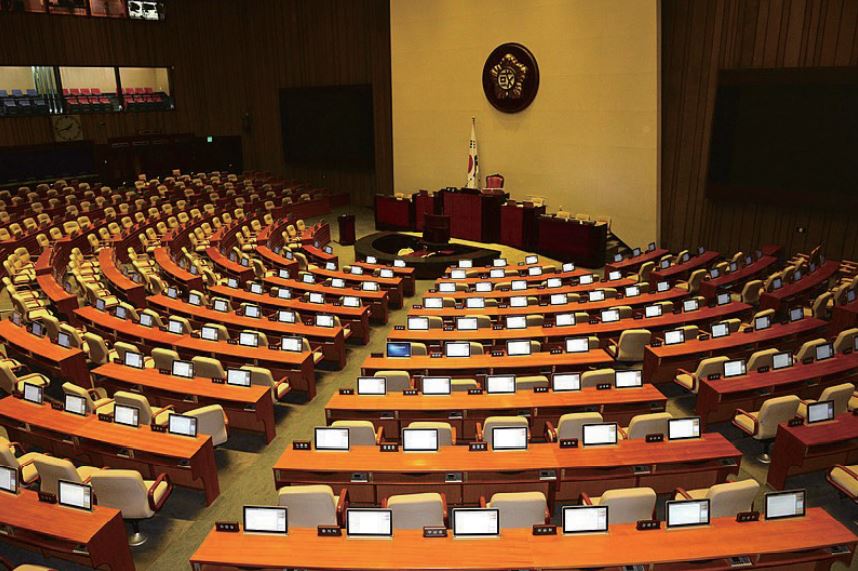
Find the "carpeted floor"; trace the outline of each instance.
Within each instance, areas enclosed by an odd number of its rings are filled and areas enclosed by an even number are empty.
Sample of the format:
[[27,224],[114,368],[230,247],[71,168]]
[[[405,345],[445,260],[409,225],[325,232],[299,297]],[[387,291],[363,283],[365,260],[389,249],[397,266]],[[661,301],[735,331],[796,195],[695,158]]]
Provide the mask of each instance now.
[[[267,447],[260,436],[237,431],[230,432],[229,443],[216,451],[221,494],[210,507],[205,508],[202,494],[177,488],[161,513],[151,520],[142,523],[142,529],[149,537],[149,542],[133,551],[137,569],[156,571],[188,569],[189,558],[218,520],[239,520],[243,504],[275,504],[277,499],[273,478],[272,465],[294,439],[311,439],[313,426],[325,424],[324,408],[331,395],[341,387],[352,386],[360,371],[360,364],[370,352],[383,352],[386,332],[394,326],[405,323],[407,309],[392,311],[387,326],[373,328],[369,344],[365,346],[349,345],[347,366],[341,371],[317,373],[318,394],[312,402],[304,404],[282,404],[277,407],[277,436]],[[790,487],[807,487],[809,506],[823,506],[835,517],[858,533],[858,507],[840,498],[825,481],[824,474],[818,473],[790,479]],[[714,427],[725,433],[745,455],[742,462],[740,476],[765,481],[765,467],[752,459],[760,450],[753,440],[741,437],[738,430],[730,425]],[[61,570],[74,570],[82,568],[56,559],[46,560],[36,553],[20,550],[0,541],[0,554],[16,564],[27,562],[53,566]],[[337,239],[336,216],[343,212],[355,212],[357,217],[356,235],[361,237],[374,232],[373,212],[369,209],[350,207],[323,217],[332,224],[332,238]],[[668,387],[669,411],[681,414],[693,414],[693,401]],[[512,263],[523,260],[525,253],[502,245],[491,245]],[[354,249],[333,244],[341,266],[354,261]],[[416,296],[406,300],[406,309],[430,287],[430,281],[417,281]],[[4,293],[0,303],[0,310],[10,311],[8,296]],[[849,568],[858,570],[858,557]]]

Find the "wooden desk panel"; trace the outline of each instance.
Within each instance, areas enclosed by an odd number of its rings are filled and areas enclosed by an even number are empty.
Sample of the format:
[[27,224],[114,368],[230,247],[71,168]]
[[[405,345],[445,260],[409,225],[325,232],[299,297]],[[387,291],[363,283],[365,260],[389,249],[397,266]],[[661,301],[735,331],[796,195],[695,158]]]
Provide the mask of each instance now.
[[703,254],[691,256],[689,260],[680,264],[676,264],[664,269],[656,269],[652,272],[650,280],[652,282],[656,281],[682,279],[687,278],[693,270],[704,268],[720,257],[720,253],[713,251],[705,251]]
[[415,271],[413,267],[398,267],[390,265],[378,264],[370,264],[364,261],[357,261],[351,265],[360,267],[366,270],[374,272],[381,269],[389,269],[393,271],[395,275],[403,279],[404,294],[407,296],[413,296],[415,293]]
[[724,289],[729,289],[738,284],[742,284],[752,278],[759,276],[771,268],[777,263],[778,259],[773,256],[764,256],[755,260],[749,265],[743,267],[734,272],[729,273],[722,275],[717,278],[703,280],[700,285],[699,293],[707,299],[711,299],[715,298],[718,292]]
[[627,272],[639,270],[640,266],[647,262],[651,261],[656,263],[665,255],[670,253],[668,249],[658,248],[651,251],[643,252],[638,256],[628,257],[619,262],[610,262],[605,265],[605,273],[617,270]]
[[[487,268],[485,273],[475,277],[469,277],[453,280],[459,283],[463,283],[469,286],[474,286],[477,282],[488,281],[494,283],[515,280],[522,280],[531,283],[537,283],[542,282],[549,278],[558,278],[564,281],[579,278],[583,275],[590,275],[592,271],[578,268],[570,271],[563,271],[551,272],[545,271],[540,275],[527,275],[527,268],[535,266],[534,265],[514,266],[508,266],[501,268]],[[496,278],[490,277],[490,269],[496,269],[515,270],[520,273],[517,275],[508,275]],[[449,274],[440,278],[436,278],[435,283],[442,281],[450,281]],[[445,272],[449,272],[453,268],[448,268]]]
[[374,282],[378,283],[381,290],[388,292],[390,306],[394,308],[401,308],[403,305],[404,292],[403,291],[403,280],[400,278],[384,278],[376,276],[362,275],[347,273],[340,270],[330,270],[320,267],[316,267],[309,270],[313,275],[326,279],[324,280],[338,278],[344,280],[346,284],[360,284],[364,282]]
[[784,304],[810,294],[837,273],[839,269],[840,263],[836,261],[829,260],[812,272],[802,276],[800,280],[788,284],[784,284],[779,290],[763,293],[760,298],[760,309],[766,309],[771,308],[777,310],[781,309]]
[[830,322],[829,333],[833,336],[843,330],[858,326],[858,300],[848,304],[835,306],[832,313],[832,317]]
[[0,423],[7,428],[11,440],[34,445],[58,457],[72,457],[90,465],[139,470],[145,479],[154,480],[159,472],[167,472],[176,485],[205,492],[207,506],[219,495],[218,477],[211,436],[201,434],[194,438],[154,432],[147,426],[135,428],[99,421],[95,415],[81,416],[52,409],[49,404],[38,405],[12,397],[0,398]]
[[338,298],[348,295],[360,298],[363,303],[369,304],[371,318],[380,323],[387,323],[389,312],[389,292],[381,290],[377,291],[366,291],[350,288],[335,288],[318,283],[308,284],[295,279],[286,279],[275,276],[263,278],[263,283],[280,288],[287,288],[299,292],[316,292],[321,293],[328,297]]
[[144,306],[146,293],[144,285],[136,282],[123,274],[117,265],[114,248],[107,247],[99,250],[97,257],[100,269],[104,277],[108,282],[120,295],[126,299],[136,308]]
[[229,422],[229,427],[262,433],[268,443],[276,436],[273,399],[270,388],[258,385],[242,387],[213,383],[210,378],[197,377],[188,379],[162,374],[157,369],[137,369],[110,362],[91,371],[98,385],[108,387],[110,395],[119,389],[144,394],[153,407],[173,406],[176,411],[181,413],[201,407],[216,404],[223,407]]
[[[427,290],[426,296],[440,295],[444,297],[451,297],[458,300],[477,297],[500,299],[518,296],[535,296],[541,298],[547,298],[552,294],[558,294],[562,293],[569,294],[589,292],[595,290],[610,288],[618,289],[637,284],[632,278],[623,278],[616,280],[597,281],[591,284],[564,285],[560,287],[550,288],[543,286],[530,287],[524,290],[494,289],[489,292],[478,292],[474,290],[450,292],[441,292],[436,289]],[[461,280],[441,280],[454,283]]]
[[182,286],[187,289],[203,290],[203,282],[201,276],[195,275],[180,267],[172,258],[166,245],[155,249],[153,255],[156,263],[163,271],[169,280]]
[[90,377],[85,354],[79,348],[65,348],[51,342],[47,336],[39,337],[32,334],[23,327],[16,326],[10,319],[0,320],[0,338],[4,342],[9,353],[37,370],[44,370],[53,373],[51,376],[67,380],[81,387],[90,387]]

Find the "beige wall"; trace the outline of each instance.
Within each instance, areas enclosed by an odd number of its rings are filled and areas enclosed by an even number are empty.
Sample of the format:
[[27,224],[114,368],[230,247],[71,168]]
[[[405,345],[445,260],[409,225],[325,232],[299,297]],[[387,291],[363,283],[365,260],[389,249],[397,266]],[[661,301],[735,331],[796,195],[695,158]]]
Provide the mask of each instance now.
[[104,93],[116,93],[116,81],[114,67],[60,67],[60,73],[63,89],[74,88],[98,88]]
[[[406,192],[465,184],[470,117],[476,117],[481,177],[501,171],[512,198],[521,199],[529,195],[545,196],[549,212],[563,209],[612,217],[615,234],[632,246],[646,244],[657,236],[658,148],[658,0],[390,0],[395,191]],[[506,42],[519,42],[532,50],[540,69],[540,89],[532,105],[519,114],[504,114],[493,109],[482,93],[481,74],[486,57],[496,46]]]
[[156,92],[170,93],[168,74],[167,68],[128,68],[124,67],[120,69],[120,80],[123,88],[132,87],[151,87]]
[[32,69],[31,67],[17,66],[18,67],[4,66],[0,68],[0,89],[5,89],[11,93],[11,89],[19,89],[23,91],[35,88]]

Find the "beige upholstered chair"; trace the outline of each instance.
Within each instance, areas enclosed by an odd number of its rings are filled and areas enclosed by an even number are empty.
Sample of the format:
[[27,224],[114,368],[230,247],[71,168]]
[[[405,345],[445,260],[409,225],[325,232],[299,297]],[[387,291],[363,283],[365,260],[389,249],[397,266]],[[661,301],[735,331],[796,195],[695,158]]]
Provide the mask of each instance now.
[[64,480],[75,483],[89,483],[89,478],[101,468],[87,466],[75,467],[71,461],[42,454],[36,453],[32,458],[39,477],[41,491],[46,493],[57,494],[59,480]]
[[348,504],[348,496],[345,487],[337,497],[329,485],[316,485],[306,485],[286,486],[278,489],[278,502],[280,506],[287,507],[289,515],[289,526],[297,528],[315,528],[320,525],[341,525],[343,521],[343,515]]
[[438,442],[439,446],[450,446],[456,444],[456,429],[448,423],[436,421],[412,421],[407,428],[422,429],[438,429]]
[[753,353],[748,359],[746,367],[747,371],[756,371],[762,367],[770,367],[771,369],[774,355],[780,352],[777,348],[767,348]]
[[424,356],[428,355],[427,346],[423,343],[410,342],[410,346],[411,356]]
[[582,442],[583,434],[583,426],[586,424],[597,424],[603,422],[603,416],[598,412],[579,412],[577,413],[568,413],[561,416],[555,429],[550,422],[546,422],[546,434],[547,440],[556,441],[567,439],[576,439]]
[[140,531],[139,524],[140,520],[152,518],[163,506],[171,494],[173,488],[171,480],[165,472],[152,481],[144,480],[141,474],[135,470],[111,469],[96,471],[91,477],[91,484],[99,505],[120,510],[124,519],[129,520],[132,526],[133,533],[129,538],[129,545],[137,547],[145,543],[148,538]]
[[227,442],[228,436],[228,421],[223,407],[219,404],[215,404],[191,410],[183,414],[197,419],[197,430],[198,434],[207,434],[211,436],[213,446],[219,446]]
[[681,488],[677,488],[674,500],[687,500],[710,499],[710,505],[709,518],[734,517],[738,513],[751,510],[753,502],[761,487],[752,477],[744,480],[716,484],[708,488],[696,489],[687,491]]
[[383,370],[375,372],[374,377],[385,378],[387,391],[393,393],[398,393],[411,388],[411,381],[409,373],[407,371],[399,370]]
[[240,368],[251,372],[251,384],[271,387],[273,397],[277,400],[281,400],[291,391],[291,387],[288,382],[288,378],[285,377],[276,382],[272,374],[269,369],[249,365],[245,365]]
[[531,390],[535,387],[549,387],[549,382],[547,377],[543,375],[528,375],[526,376],[517,376],[515,380],[515,386],[516,390],[525,390],[523,391]]
[[836,464],[827,475],[827,481],[849,499],[853,501],[858,500],[858,465],[844,465]]
[[617,489],[605,491],[601,496],[592,498],[585,494],[580,495],[582,505],[608,506],[610,524],[631,523],[641,520],[651,519],[654,513],[657,496],[654,489],[646,487],[636,488]]
[[139,412],[138,419],[140,425],[148,425],[154,423],[160,425],[166,425],[169,419],[169,415],[173,409],[172,405],[161,408],[152,408],[146,396],[139,394],[126,391],[117,391],[113,396],[115,405],[123,405],[137,408]]
[[776,434],[778,424],[785,422],[796,416],[800,400],[797,396],[789,395],[788,396],[776,397],[765,401],[759,411],[753,412],[748,412],[738,408],[732,422],[745,433],[755,439],[763,442],[763,452],[756,459],[762,463],[767,464],[771,461],[768,452],[772,441]]
[[616,373],[613,368],[603,368],[589,371],[584,371],[581,375],[581,388],[586,388],[595,387],[602,384],[608,384],[613,385]]
[[83,398],[86,404],[86,411],[88,415],[97,412],[103,414],[112,414],[114,401],[108,397],[106,390],[102,387],[87,389],[66,381],[62,386],[64,394]]
[[803,418],[807,418],[807,406],[815,402],[831,400],[834,401],[834,412],[835,416],[843,414],[847,412],[849,407],[849,402],[855,391],[855,386],[851,383],[842,383],[842,384],[826,387],[822,392],[818,400],[814,400],[810,399],[801,401],[798,406],[797,415]]
[[646,329],[627,329],[621,333],[618,343],[611,340],[611,344],[605,349],[618,361],[623,362],[642,361],[643,359],[645,346],[649,344],[652,336],[650,331]]
[[661,412],[636,415],[631,419],[628,427],[622,428],[620,431],[625,439],[640,439],[644,438],[649,434],[661,434],[666,435],[668,431],[668,421],[673,418],[672,414],[668,412]]
[[481,506],[499,509],[500,529],[523,528],[530,528],[534,525],[547,523],[550,519],[550,512],[545,495],[540,491],[527,492],[495,493],[487,504],[481,497]]
[[361,446],[365,445],[369,446],[381,444],[383,435],[383,427],[375,428],[372,422],[363,420],[340,420],[332,422],[331,427],[342,428],[347,428],[349,432],[349,444],[352,446]]
[[451,386],[452,392],[467,392],[468,390],[475,389],[479,388],[479,385],[475,379],[452,379]]
[[21,484],[28,486],[35,482],[38,478],[38,473],[34,461],[38,454],[33,452],[29,453],[25,453],[20,456],[16,456],[16,448],[21,445],[13,445],[9,440],[4,437],[0,436],[0,465],[6,466],[17,470],[19,475]]
[[157,347],[152,349],[151,355],[155,369],[172,370],[173,361],[180,359],[178,353],[174,350]]
[[193,364],[194,371],[194,375],[198,377],[225,379],[226,377],[226,373],[220,361],[214,358],[201,356],[194,356],[191,360]]
[[394,529],[404,529],[421,530],[426,526],[446,526],[447,516],[446,498],[443,493],[426,493],[406,494],[390,496],[382,502],[382,506],[391,509]]
[[503,427],[528,427],[528,440],[530,435],[528,419],[523,416],[490,416],[482,423],[477,423],[476,427],[477,431],[477,440],[486,441],[490,449],[493,447],[493,429]]
[[835,353],[842,353],[847,349],[854,347],[854,340],[857,335],[858,337],[858,328],[851,328],[840,331],[837,336],[834,342],[834,349]]
[[42,374],[34,373],[23,375],[19,377],[15,375],[9,363],[4,362],[0,362],[0,391],[10,394],[14,392],[23,393],[24,383],[27,383],[42,387],[46,387],[50,385],[50,379]]
[[795,361],[800,362],[804,359],[810,357],[815,357],[815,352],[817,347],[826,344],[828,341],[824,338],[819,338],[810,340],[803,343],[795,354]]
[[724,363],[730,359],[725,356],[708,357],[700,361],[696,370],[693,373],[683,369],[678,369],[674,382],[689,391],[696,394],[699,387],[699,380],[706,379],[710,374],[722,374]]

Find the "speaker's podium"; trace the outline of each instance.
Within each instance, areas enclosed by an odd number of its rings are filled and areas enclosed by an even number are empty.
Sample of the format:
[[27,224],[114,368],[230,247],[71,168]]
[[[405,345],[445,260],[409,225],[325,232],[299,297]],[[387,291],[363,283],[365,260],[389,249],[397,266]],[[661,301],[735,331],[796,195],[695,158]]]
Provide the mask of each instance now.
[[450,217],[446,215],[426,213],[424,218],[423,237],[424,241],[431,244],[445,244],[449,242],[451,236],[450,231]]
[[374,206],[375,208],[375,225],[378,230],[412,230],[414,223],[414,210],[412,201],[400,194],[392,196],[388,195],[376,194]]
[[487,189],[447,188],[440,191],[443,213],[450,217],[450,233],[451,237],[483,242],[498,242],[500,237],[499,225],[501,207],[509,195],[501,189]]

